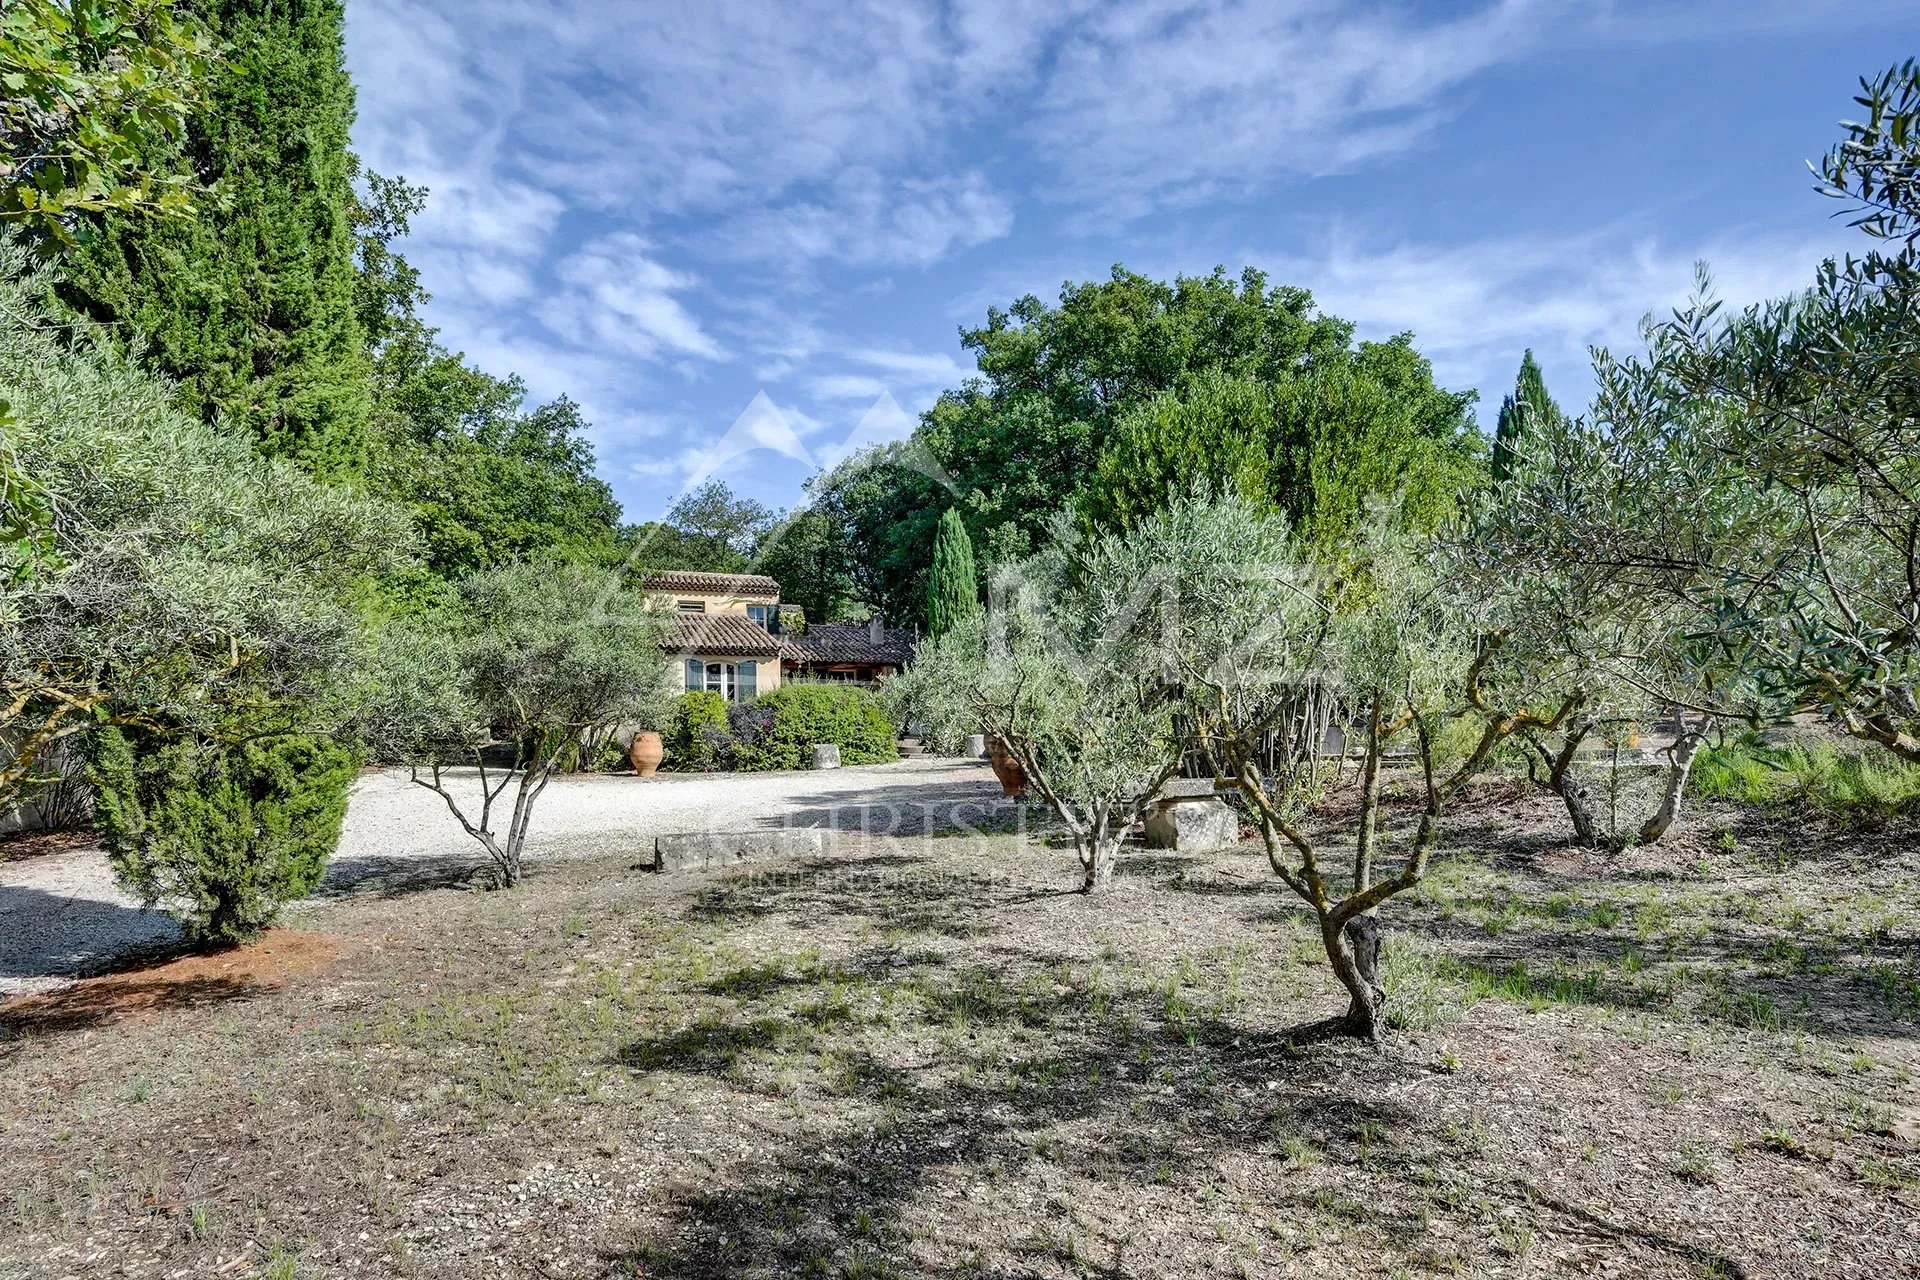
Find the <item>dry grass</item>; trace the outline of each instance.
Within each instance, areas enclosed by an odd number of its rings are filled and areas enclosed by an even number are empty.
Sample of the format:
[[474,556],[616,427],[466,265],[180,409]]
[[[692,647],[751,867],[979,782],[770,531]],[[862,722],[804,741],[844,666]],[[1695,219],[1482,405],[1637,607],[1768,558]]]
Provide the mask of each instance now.
[[1305,922],[1249,849],[1201,859],[1132,853],[1120,888],[1103,900],[1065,894],[1071,856],[1011,837],[847,841],[836,858],[751,875],[651,878],[615,861],[556,866],[509,895],[433,890],[310,907],[298,924],[345,940],[331,969],[276,987],[242,983],[219,999],[63,1023],[14,1018],[0,1036],[0,1275],[1030,1276],[1373,1275],[1890,1276],[1920,1267],[1920,1162],[1915,1148],[1916,862],[1910,832],[1838,849],[1818,832],[1734,831],[1605,864],[1544,844],[1552,810],[1508,791],[1469,814],[1420,899],[1391,907],[1397,1036],[1387,1048],[1287,1044],[1284,1029],[1338,1008]]

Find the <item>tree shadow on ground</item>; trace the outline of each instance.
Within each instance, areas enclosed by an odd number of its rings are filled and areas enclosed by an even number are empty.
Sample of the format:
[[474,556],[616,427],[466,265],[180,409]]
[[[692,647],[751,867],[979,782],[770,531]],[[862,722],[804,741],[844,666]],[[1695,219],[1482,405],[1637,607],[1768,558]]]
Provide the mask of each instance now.
[[100,971],[111,964],[137,959],[179,940],[179,925],[166,913],[93,898],[65,895],[24,885],[0,885],[0,978],[70,977]]
[[859,857],[814,858],[794,863],[768,864],[730,872],[724,880],[699,891],[685,913],[689,920],[707,923],[728,923],[781,913],[803,918],[853,915],[874,917],[890,928],[968,939],[991,929],[993,909],[1071,893],[1070,859],[1048,858],[1045,865],[1059,876],[1056,885],[1036,884],[1041,877],[985,865],[976,871],[955,871],[946,863],[918,853],[892,852]]
[[[710,1277],[834,1274],[1012,1275],[1063,1265],[1084,1274],[1129,1274],[1180,1265],[1181,1257],[1130,1259],[1117,1241],[1111,1258],[1064,1252],[1052,1237],[1005,1241],[996,1266],[976,1257],[961,1265],[927,1256],[923,1195],[953,1200],[962,1186],[1017,1182],[1036,1161],[1078,1184],[1103,1185],[1114,1204],[1194,1203],[1207,1193],[1216,1157],[1233,1150],[1284,1162],[1293,1151],[1339,1166],[1338,1190],[1281,1187],[1272,1205],[1360,1226],[1408,1248],[1428,1230],[1432,1203],[1395,1195],[1395,1188],[1437,1178],[1469,1179],[1473,1156],[1459,1141],[1440,1136],[1435,1121],[1394,1098],[1396,1088],[1432,1070],[1409,1055],[1338,1042],[1305,1049],[1217,1017],[1168,1022],[1144,997],[1095,1005],[1085,991],[1045,998],[1008,986],[1005,974],[977,970],[946,976],[948,998],[925,1007],[931,1025],[963,1008],[970,1026],[1026,1027],[1050,1048],[1007,1063],[992,1048],[956,1049],[925,1062],[905,1063],[859,1048],[848,1053],[841,1087],[854,1118],[816,1121],[772,1150],[724,1173],[665,1185],[662,1224],[607,1259],[618,1273]],[[737,1023],[686,1030],[627,1047],[619,1061],[637,1071],[672,1071],[712,1077],[735,1086],[742,1059],[830,1028],[836,1023],[749,1010]],[[1713,1260],[1725,1275],[1741,1275],[1739,1265],[1694,1244],[1644,1234],[1639,1243],[1669,1256]]]
[[781,816],[762,819],[761,827],[803,827],[879,836],[916,837],[953,834],[1003,834],[1025,830],[1038,816],[1032,808],[1001,797],[996,783],[991,781],[917,782],[870,788],[855,794],[826,792],[793,797],[793,809]]
[[443,889],[463,889],[491,883],[493,870],[477,847],[473,857],[405,855],[359,855],[336,859],[329,865],[327,877],[311,897],[315,900],[326,901],[352,897],[390,899]]
[[0,1010],[0,1058],[6,1057],[13,1043],[52,1033],[88,1029],[132,1015],[196,1009],[247,999],[272,989],[272,984],[252,980],[206,976],[187,980],[120,980],[109,985],[85,984],[41,995],[25,997]]

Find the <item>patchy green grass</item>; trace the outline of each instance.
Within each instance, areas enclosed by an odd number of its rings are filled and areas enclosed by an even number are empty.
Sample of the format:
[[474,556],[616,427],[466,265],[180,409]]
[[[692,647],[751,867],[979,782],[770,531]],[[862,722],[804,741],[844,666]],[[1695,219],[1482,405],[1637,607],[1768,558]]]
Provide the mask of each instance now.
[[1827,742],[1796,742],[1772,746],[1748,736],[1727,745],[1703,751],[1694,766],[1691,785],[1696,796],[1731,801],[1774,810],[1808,807],[1853,825],[1880,826],[1897,816],[1920,811],[1920,768],[1874,746],[1848,750]]
[[1739,849],[1676,849],[1666,863],[1553,863],[1532,853],[1457,844],[1442,851],[1420,891],[1384,909],[1390,1040],[1380,1049],[1287,1036],[1344,1006],[1308,917],[1248,850],[1192,858],[1130,853],[1114,894],[1072,895],[1066,856],[1011,836],[863,844],[776,875],[644,876],[613,859],[541,869],[520,891],[353,898],[310,910],[304,923],[350,938],[346,960],[317,983],[137,1019],[7,1034],[0,1042],[0,1169],[15,1170],[0,1206],[0,1275],[90,1275],[88,1257],[139,1260],[130,1273],[259,1276],[899,1276],[1578,1275],[1893,1274],[1920,1246],[1913,1208],[1920,1161],[1903,1137],[1914,1113],[1915,906],[1910,862],[1776,864],[1768,832],[1743,829]]

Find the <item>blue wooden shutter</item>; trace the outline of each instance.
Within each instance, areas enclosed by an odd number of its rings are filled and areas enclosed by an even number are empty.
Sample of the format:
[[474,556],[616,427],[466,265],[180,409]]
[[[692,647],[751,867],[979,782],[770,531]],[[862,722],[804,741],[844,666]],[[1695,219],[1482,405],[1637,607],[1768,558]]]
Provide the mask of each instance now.
[[737,688],[739,700],[747,700],[756,696],[757,663],[753,661],[746,661],[739,664]]
[[690,692],[704,688],[704,666],[700,660],[689,658],[686,663],[686,687]]

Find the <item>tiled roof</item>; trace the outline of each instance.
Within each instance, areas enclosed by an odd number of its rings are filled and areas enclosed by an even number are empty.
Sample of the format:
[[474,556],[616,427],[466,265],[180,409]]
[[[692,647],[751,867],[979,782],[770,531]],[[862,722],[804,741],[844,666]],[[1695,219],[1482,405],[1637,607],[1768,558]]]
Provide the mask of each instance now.
[[798,663],[852,663],[905,665],[911,660],[916,642],[915,633],[903,628],[886,628],[879,644],[872,640],[868,624],[862,623],[811,623],[804,634],[785,636],[780,651],[783,660]]
[[676,614],[669,620],[671,625],[661,647],[669,653],[775,657],[781,650],[780,642],[765,629],[740,614]]
[[651,592],[686,592],[775,599],[779,597],[779,586],[773,578],[763,575],[714,573],[676,570],[655,572],[642,581],[642,589]]

